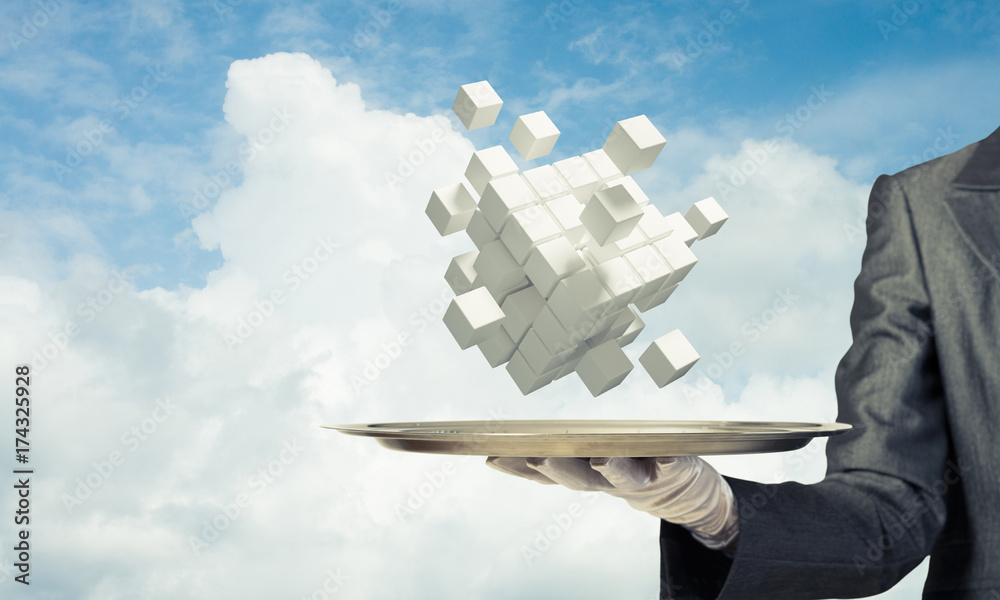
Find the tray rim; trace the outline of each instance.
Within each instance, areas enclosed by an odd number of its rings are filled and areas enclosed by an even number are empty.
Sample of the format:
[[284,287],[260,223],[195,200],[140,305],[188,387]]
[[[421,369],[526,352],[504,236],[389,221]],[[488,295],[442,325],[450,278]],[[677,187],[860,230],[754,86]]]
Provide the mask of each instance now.
[[[510,419],[500,420],[404,421],[321,425],[320,427],[362,437],[407,439],[439,442],[481,440],[486,436],[498,439],[514,440],[518,438],[527,438],[539,441],[550,440],[554,442],[593,439],[597,436],[619,436],[636,441],[661,439],[665,436],[682,436],[693,439],[706,437],[713,438],[752,437],[756,439],[782,439],[828,437],[848,432],[854,427],[849,424],[834,422],[824,422],[705,420],[638,420],[616,419],[570,419],[560,420],[538,419]],[[728,426],[781,428],[786,431],[745,430],[741,431],[641,432],[578,432],[574,433],[556,432],[526,432],[492,431],[491,429],[509,424],[543,424],[559,427],[561,423],[570,424],[598,424],[614,426],[615,424],[652,425],[720,427]],[[482,431],[443,434],[426,431],[393,431],[397,429],[423,427],[445,429],[450,425],[482,427]]]

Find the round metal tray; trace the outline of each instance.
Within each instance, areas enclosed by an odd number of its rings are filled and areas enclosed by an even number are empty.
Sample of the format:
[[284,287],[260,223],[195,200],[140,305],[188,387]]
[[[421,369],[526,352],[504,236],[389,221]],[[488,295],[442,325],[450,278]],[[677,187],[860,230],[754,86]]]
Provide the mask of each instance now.
[[590,420],[484,420],[468,421],[405,422],[332,425],[323,426],[347,434],[375,438],[381,445],[394,450],[422,453],[465,455],[537,457],[644,457],[698,455],[724,455],[789,451],[803,447],[814,438],[840,434],[852,429],[850,425],[838,423],[814,423],[729,421]]

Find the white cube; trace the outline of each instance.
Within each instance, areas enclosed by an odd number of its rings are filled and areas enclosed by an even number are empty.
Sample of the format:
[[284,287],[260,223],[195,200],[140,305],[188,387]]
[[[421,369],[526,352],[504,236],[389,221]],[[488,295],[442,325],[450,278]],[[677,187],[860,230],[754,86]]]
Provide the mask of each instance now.
[[[621,311],[609,330],[608,339],[620,340],[639,317],[634,307],[628,306],[625,310]],[[619,342],[620,347],[626,345]],[[642,323],[640,318],[640,324]]]
[[662,255],[651,246],[644,246],[630,252],[623,256],[642,281],[642,285],[636,296],[637,299],[650,296],[660,290],[672,275],[672,269]]
[[443,317],[443,321],[461,348],[466,349],[487,339],[499,329],[504,315],[500,307],[494,299],[485,288],[477,288],[453,298]]
[[584,208],[573,195],[566,195],[548,200],[544,204],[555,219],[563,233],[564,237],[572,244],[576,245],[581,243],[587,231],[580,220],[580,215]]
[[481,250],[484,246],[494,241],[499,240],[499,233],[493,230],[492,226],[487,221],[481,210],[477,209],[473,214],[467,227],[466,232],[477,248]]
[[632,195],[624,185],[617,185],[603,190],[598,190],[587,203],[581,214],[580,219],[590,235],[598,244],[603,245],[625,238],[631,233],[643,215],[643,211]]
[[592,335],[588,342],[589,346],[594,346],[609,340],[616,340],[622,336],[632,322],[634,318],[635,311],[633,307],[628,306],[614,314],[610,315],[602,326],[602,330],[601,335],[597,336]]
[[520,342],[539,314],[545,306],[545,300],[534,285],[508,295],[501,306],[505,315],[502,325],[512,340],[516,343]]
[[672,272],[669,279],[662,285],[661,289],[680,283],[697,263],[697,258],[689,247],[671,235],[666,238],[652,243],[653,247],[660,253],[670,267]]
[[640,357],[639,361],[658,387],[662,387],[684,375],[698,360],[699,356],[680,330],[675,330],[654,341]]
[[673,231],[671,223],[663,216],[655,206],[651,204],[647,204],[643,209],[644,213],[638,224],[638,228],[648,240],[656,240],[667,236]]
[[615,387],[621,383],[633,368],[633,365],[619,345],[613,339],[591,348],[582,358],[575,368],[576,372],[593,396],[598,396]]
[[685,216],[685,220],[689,223],[697,234],[699,240],[704,239],[716,233],[726,221],[729,218],[727,214],[713,197],[709,197],[693,204]]
[[551,353],[541,340],[535,330],[530,329],[519,344],[518,349],[535,373],[545,373],[562,366],[568,359],[574,350],[569,348],[558,353]]
[[675,240],[682,241],[685,245],[690,246],[698,239],[698,234],[686,219],[678,212],[668,214],[663,218],[666,225],[671,231],[669,237]]
[[573,195],[581,204],[586,202],[599,187],[601,180],[581,155],[553,163],[553,166],[567,183]]
[[557,354],[575,348],[584,342],[585,336],[589,331],[577,331],[570,334],[555,315],[551,308],[546,304],[537,315],[532,327],[550,353]]
[[502,100],[488,82],[484,81],[462,85],[451,108],[468,131],[492,125],[494,124],[503,104]]
[[504,329],[501,327],[498,331],[485,340],[477,344],[478,347],[490,366],[495,368],[509,361],[516,349],[516,345]]
[[646,312],[664,303],[672,294],[679,284],[668,285],[663,289],[647,297],[635,300],[635,307],[641,312]]
[[553,380],[557,370],[553,370],[543,374],[537,374],[533,371],[520,351],[515,351],[507,364],[506,368],[509,374],[523,395],[527,395],[545,386]]
[[617,257],[596,266],[593,270],[604,287],[609,293],[613,299],[613,309],[623,309],[637,297],[643,282],[624,258]]
[[465,177],[472,186],[476,193],[482,195],[488,183],[492,180],[508,175],[518,173],[519,169],[507,152],[502,146],[495,146],[474,152],[465,172]]
[[525,273],[542,297],[549,298],[559,281],[566,277],[586,268],[584,261],[566,238],[559,237],[538,245],[532,252],[524,266]]
[[622,177],[622,173],[608,156],[603,149],[599,149],[581,155],[586,160],[588,165],[600,179],[602,181],[607,181]]
[[501,234],[501,238],[516,261],[520,264],[524,264],[532,250],[540,244],[561,235],[561,229],[549,212],[542,205],[532,205],[528,207],[512,212]]
[[432,194],[424,212],[428,216],[440,235],[445,236],[460,231],[465,230],[476,208],[476,201],[464,183],[460,182],[452,185],[437,189]]
[[453,257],[445,274],[445,278],[450,288],[454,291],[457,296],[476,288],[478,283],[474,264],[479,254],[479,250],[473,250]]
[[641,188],[637,182],[630,176],[625,176],[608,180],[601,185],[598,189],[604,189],[612,187],[616,185],[622,185],[628,190],[630,194],[640,206],[644,207],[650,203],[650,199]]
[[588,346],[593,346],[611,339],[608,335],[614,323],[619,316],[616,312],[611,312],[602,318],[598,319],[593,328],[588,334],[586,340]]
[[648,245],[649,242],[639,229],[638,227],[635,227],[629,235],[613,243],[620,255],[644,245]]
[[584,270],[561,279],[546,302],[567,331],[581,335],[585,339],[597,321],[605,316],[612,303],[612,299],[592,270]]
[[539,200],[520,174],[515,173],[492,180],[487,185],[482,195],[479,206],[487,220],[495,231],[502,232],[507,219],[513,211],[532,205]]
[[548,155],[551,151],[561,133],[543,111],[519,116],[509,137],[510,141],[525,160],[529,160]]
[[518,285],[524,277],[524,272],[513,258],[504,244],[500,240],[488,244],[481,249],[474,263],[474,268],[480,281],[484,285],[493,293],[498,293],[512,288]]
[[620,171],[627,175],[651,166],[667,142],[644,114],[632,118],[619,121],[615,126],[602,148]]
[[568,194],[570,191],[569,187],[560,175],[553,165],[544,165],[539,167],[527,170],[521,173],[538,196],[544,200]]
[[635,319],[628,326],[622,335],[616,340],[620,347],[623,347],[630,344],[636,340],[644,328],[645,324],[638,315],[635,315]]
[[582,358],[582,355],[580,357],[568,360],[563,366],[555,370],[554,380],[558,380],[570,374],[575,372],[576,367]]
[[594,266],[614,259],[623,255],[619,249],[617,244],[613,242],[602,245],[591,236],[585,233],[583,240],[583,250],[585,254],[590,257]]

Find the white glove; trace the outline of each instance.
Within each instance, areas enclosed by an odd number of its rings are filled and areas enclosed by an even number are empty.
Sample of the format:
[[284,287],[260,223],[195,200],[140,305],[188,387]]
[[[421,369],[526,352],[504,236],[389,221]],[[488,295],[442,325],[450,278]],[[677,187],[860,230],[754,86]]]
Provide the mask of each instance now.
[[673,458],[626,458],[620,457],[587,459],[554,457],[536,458],[487,457],[487,465],[502,472],[533,480],[543,484],[560,484],[570,489],[582,491],[600,491],[626,500],[632,507],[688,529],[694,538],[712,550],[734,550],[739,528],[737,505],[730,486],[713,467],[699,457],[686,456]]

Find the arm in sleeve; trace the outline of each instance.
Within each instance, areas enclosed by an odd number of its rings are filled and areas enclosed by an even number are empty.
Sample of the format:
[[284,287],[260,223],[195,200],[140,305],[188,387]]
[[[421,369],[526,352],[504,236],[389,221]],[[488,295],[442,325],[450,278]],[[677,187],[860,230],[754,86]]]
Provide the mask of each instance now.
[[835,379],[840,421],[854,425],[856,429],[827,443],[828,475],[819,484],[762,484],[729,478],[740,509],[740,533],[734,559],[702,548],[681,528],[665,522],[661,523],[661,598],[775,599],[846,598],[874,595],[891,587],[924,559],[944,525],[945,503],[931,491],[945,473],[949,440],[944,398],[934,342],[930,334],[931,310],[919,248],[912,225],[908,200],[899,182],[884,175],[875,182],[869,202],[868,239],[855,289],[855,301],[851,315],[853,344],[839,364]]

